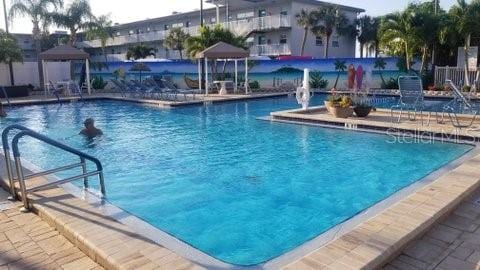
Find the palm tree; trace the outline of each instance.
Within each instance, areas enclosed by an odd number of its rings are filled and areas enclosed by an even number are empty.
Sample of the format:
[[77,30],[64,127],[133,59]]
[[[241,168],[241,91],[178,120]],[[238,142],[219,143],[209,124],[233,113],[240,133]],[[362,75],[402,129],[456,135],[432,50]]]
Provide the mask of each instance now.
[[72,46],[76,46],[77,33],[82,30],[86,30],[90,28],[95,26],[94,19],[88,0],[75,0],[62,12],[56,12],[51,15],[53,21],[58,27],[62,27],[68,29],[70,33],[68,44]]
[[314,11],[314,15],[316,19],[319,24],[316,25],[312,28],[312,32],[317,36],[321,36],[326,38],[326,42],[325,46],[324,57],[327,58],[329,57],[329,50],[331,37],[334,32],[341,36],[342,35],[353,34],[353,30],[351,25],[349,25],[348,20],[344,14],[334,5],[329,5]]
[[[102,54],[103,54],[105,58],[105,62],[108,62],[108,60],[106,52],[106,46],[109,39],[112,38],[112,22],[109,17],[108,15],[102,15],[95,19],[93,27],[87,31],[86,35],[87,39],[91,40],[95,39],[99,39],[101,44]],[[107,67],[108,69],[108,64]]]
[[380,28],[380,40],[382,45],[393,54],[402,54],[405,58],[406,69],[410,72],[413,52],[413,46],[418,39],[418,33],[413,23],[413,17],[411,12],[407,10],[402,12],[396,12],[388,15],[382,20]]
[[192,36],[188,38],[185,42],[185,49],[187,53],[190,58],[194,59],[197,54],[202,51],[209,47],[214,45],[219,42],[223,42],[231,44],[231,45],[247,49],[246,38],[242,36],[236,36],[234,33],[227,29],[225,29],[220,25],[215,25],[214,27],[210,27],[206,26],[200,28],[200,34],[197,36]]
[[298,26],[304,29],[304,33],[301,45],[301,56],[304,56],[305,47],[309,31],[317,24],[317,20],[315,14],[304,9],[303,9],[295,16],[297,21]]
[[42,90],[44,86],[43,69],[42,63],[40,59],[41,48],[42,30],[45,30],[47,25],[52,21],[50,15],[52,11],[57,9],[63,7],[63,0],[13,0],[9,12],[9,18],[12,19],[19,17],[29,17],[33,24],[32,36],[35,44],[35,49],[37,57],[39,75],[40,83],[40,87]]
[[341,73],[346,71],[345,70],[347,69],[346,62],[347,61],[341,60],[337,60],[334,62],[335,68],[335,69],[337,72],[337,77],[333,88],[336,89],[338,84]]
[[383,69],[384,71],[386,67],[386,63],[384,59],[382,58],[376,58],[374,64],[374,68],[378,70],[381,78],[382,84],[383,85],[385,85],[385,81],[383,75]]
[[[200,35],[196,36],[192,36],[187,39],[185,43],[185,49],[188,55],[191,59],[195,59],[196,55],[207,48],[216,44],[219,42],[224,42],[230,44],[234,46],[243,48],[247,50],[246,38],[242,36],[236,36],[234,33],[227,29],[225,29],[220,25],[215,25],[213,28],[206,26],[200,28]],[[217,74],[217,66],[214,61],[210,66],[213,74]],[[224,62],[223,70],[222,73],[225,74],[226,62]]]
[[144,59],[150,56],[156,56],[156,49],[152,47],[149,47],[143,44],[140,44],[135,46],[129,47],[127,53],[126,58],[129,60],[133,59],[136,60],[140,59]]
[[357,39],[358,39],[360,47],[360,57],[363,58],[364,56],[364,50],[365,46],[370,44],[374,44],[377,38],[378,24],[376,24],[376,20],[368,15],[364,15],[356,20],[356,26],[357,26],[359,30]]
[[480,27],[480,22],[478,19],[480,16],[480,0],[473,0],[469,5],[466,0],[457,0],[457,4],[450,9],[449,13],[454,23],[453,27],[454,27],[458,35],[462,36],[464,40],[465,68],[465,84],[469,86],[470,85],[469,74],[469,65],[468,61],[472,34],[476,34],[479,33]]
[[189,38],[189,34],[185,33],[181,28],[175,28],[171,29],[168,35],[165,39],[165,44],[167,48],[178,51],[180,55],[180,59],[183,60],[183,53],[185,41]]
[[23,60],[23,56],[21,48],[18,46],[17,42],[14,37],[10,34],[6,33],[4,30],[0,29],[0,63],[22,62]]

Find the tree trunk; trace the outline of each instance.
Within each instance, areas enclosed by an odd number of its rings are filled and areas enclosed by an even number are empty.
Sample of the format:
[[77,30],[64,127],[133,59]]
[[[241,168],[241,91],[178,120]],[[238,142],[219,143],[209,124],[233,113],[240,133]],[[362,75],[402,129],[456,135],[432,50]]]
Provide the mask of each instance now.
[[326,38],[325,50],[324,55],[324,57],[326,60],[329,56],[329,49],[330,39],[330,35],[327,35]]
[[423,48],[422,46],[422,59],[420,71],[420,74],[424,74],[423,73],[425,69],[427,57],[427,46],[426,44]]
[[40,55],[42,51],[41,48],[41,39],[40,30],[38,22],[34,24],[33,33],[32,31],[35,47],[35,49],[37,57],[37,61],[39,76],[40,89],[44,91],[45,84],[45,80],[43,72],[43,66],[41,58],[40,60]]
[[364,44],[362,43],[360,43],[360,58],[364,58]]
[[304,28],[304,32],[301,48],[301,56],[304,56],[305,47],[308,35],[308,28]]
[[469,52],[470,48],[471,34],[468,34],[465,38],[465,43],[464,50],[465,58],[464,62],[465,66],[465,80],[464,85],[469,86],[470,86],[469,71],[469,62],[468,64],[469,58]]
[[411,67],[410,66],[410,60],[409,51],[409,47],[407,42],[405,42],[405,52],[406,68],[409,73]]
[[108,71],[109,69],[108,62],[108,58],[106,53],[106,49],[104,45],[102,48],[102,54],[104,55],[105,61],[105,65],[107,69]]
[[179,51],[180,59],[181,60],[183,60],[183,53],[181,49],[177,50]]

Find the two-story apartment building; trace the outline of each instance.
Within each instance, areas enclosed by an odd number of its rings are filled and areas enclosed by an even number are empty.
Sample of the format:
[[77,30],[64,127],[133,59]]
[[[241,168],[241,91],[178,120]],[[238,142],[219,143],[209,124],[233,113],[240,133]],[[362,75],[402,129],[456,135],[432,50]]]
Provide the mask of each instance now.
[[[12,33],[22,51],[23,57],[24,62],[33,62],[37,61],[37,55],[35,45],[32,34]],[[67,39],[68,35],[66,31],[56,31],[50,34],[48,38],[43,40],[42,45],[42,50],[46,50],[51,48],[57,45],[62,44],[63,41]]]
[[[236,34],[246,36],[249,47],[252,55],[271,56],[300,55],[301,45],[304,30],[297,25],[295,16],[303,9],[310,10],[315,10],[329,3],[313,0],[210,0],[206,2],[217,3],[217,7],[204,10],[204,25],[211,25],[220,24],[224,27],[228,28]],[[157,49],[156,58],[166,58],[175,59],[179,58],[179,52],[168,50],[163,43],[171,28],[179,27],[191,35],[198,35],[200,25],[200,12],[196,10],[191,12],[173,14],[169,16],[116,25],[113,28],[113,38],[109,39],[107,46],[107,52],[109,61],[125,60],[126,53],[129,47],[139,43],[143,43]],[[330,57],[355,57],[356,41],[355,37],[340,36],[334,33],[330,45]],[[310,32],[306,44],[305,55],[322,58],[326,40],[321,37],[316,37]],[[91,53],[94,58],[102,57],[99,40],[88,41],[84,40],[78,44]],[[340,9],[352,23],[363,10],[349,6],[337,5]]]

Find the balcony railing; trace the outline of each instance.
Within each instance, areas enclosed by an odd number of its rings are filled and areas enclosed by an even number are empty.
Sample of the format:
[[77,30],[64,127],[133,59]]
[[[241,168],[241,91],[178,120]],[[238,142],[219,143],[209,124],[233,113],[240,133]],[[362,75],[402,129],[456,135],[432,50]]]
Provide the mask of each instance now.
[[[228,28],[237,35],[247,35],[254,31],[261,31],[284,28],[291,27],[291,20],[290,16],[284,15],[272,15],[272,16],[253,18],[243,20],[233,21],[221,24],[223,27]],[[162,30],[164,31],[159,31],[121,36],[115,36],[107,41],[107,46],[118,46],[128,44],[143,42],[150,42],[164,40],[167,35],[168,37],[169,30]],[[79,43],[80,47],[87,47],[98,48],[102,46],[100,40],[93,40],[91,41],[86,41]],[[200,26],[184,27],[183,31],[193,36],[199,35]]]
[[289,44],[271,44],[267,45],[255,45],[250,48],[250,54],[253,56],[276,56],[287,55],[291,55],[291,50]]

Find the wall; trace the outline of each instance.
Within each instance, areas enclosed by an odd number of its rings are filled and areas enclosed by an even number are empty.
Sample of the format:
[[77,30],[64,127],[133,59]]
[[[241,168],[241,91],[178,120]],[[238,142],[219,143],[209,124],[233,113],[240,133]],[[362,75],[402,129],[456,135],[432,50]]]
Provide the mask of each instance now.
[[[33,85],[37,88],[40,86],[39,79],[38,65],[37,62],[26,62],[22,63],[14,63],[13,67],[16,85]],[[57,81],[66,79],[70,78],[70,62],[50,62],[46,64],[49,77],[49,80],[53,81]],[[9,74],[8,65],[4,64],[0,64],[0,85],[5,86],[10,86],[10,76]]]
[[[283,83],[290,82],[297,84],[301,83],[304,68],[308,68],[312,71],[316,71],[321,72],[323,78],[329,80],[329,87],[332,87],[338,74],[335,70],[335,61],[338,59],[318,59],[316,60],[293,60],[283,61],[275,60],[253,61],[253,66],[250,71],[249,76],[250,81],[259,81],[261,88],[276,88]],[[143,73],[143,77],[154,75],[169,76],[180,88],[186,88],[184,76],[194,80],[198,80],[197,67],[196,63],[188,60],[184,61],[148,63],[146,63],[152,71]],[[372,71],[372,81],[368,83],[370,87],[380,88],[381,84],[380,72],[374,69],[375,58],[356,59],[354,58],[346,58],[345,61],[347,66],[351,64],[357,68],[361,65],[365,73],[365,78],[370,71]],[[114,63],[109,63],[109,68],[100,70],[92,69],[92,77],[97,76],[101,76],[107,80],[114,78],[112,74],[114,70],[121,68],[127,72],[127,79],[136,79],[139,77],[138,73],[132,73],[127,71],[133,66],[133,62],[116,62]],[[381,72],[386,81],[391,78],[396,79],[400,73],[397,67],[397,58],[384,58],[386,65],[386,69]],[[338,89],[346,89],[347,73],[343,72],[340,77]],[[243,62],[239,62],[239,75],[243,79],[244,69]],[[233,62],[227,66],[227,72],[233,73]],[[77,67],[77,74],[79,74],[80,67]],[[219,71],[221,68],[222,63],[219,63]]]

